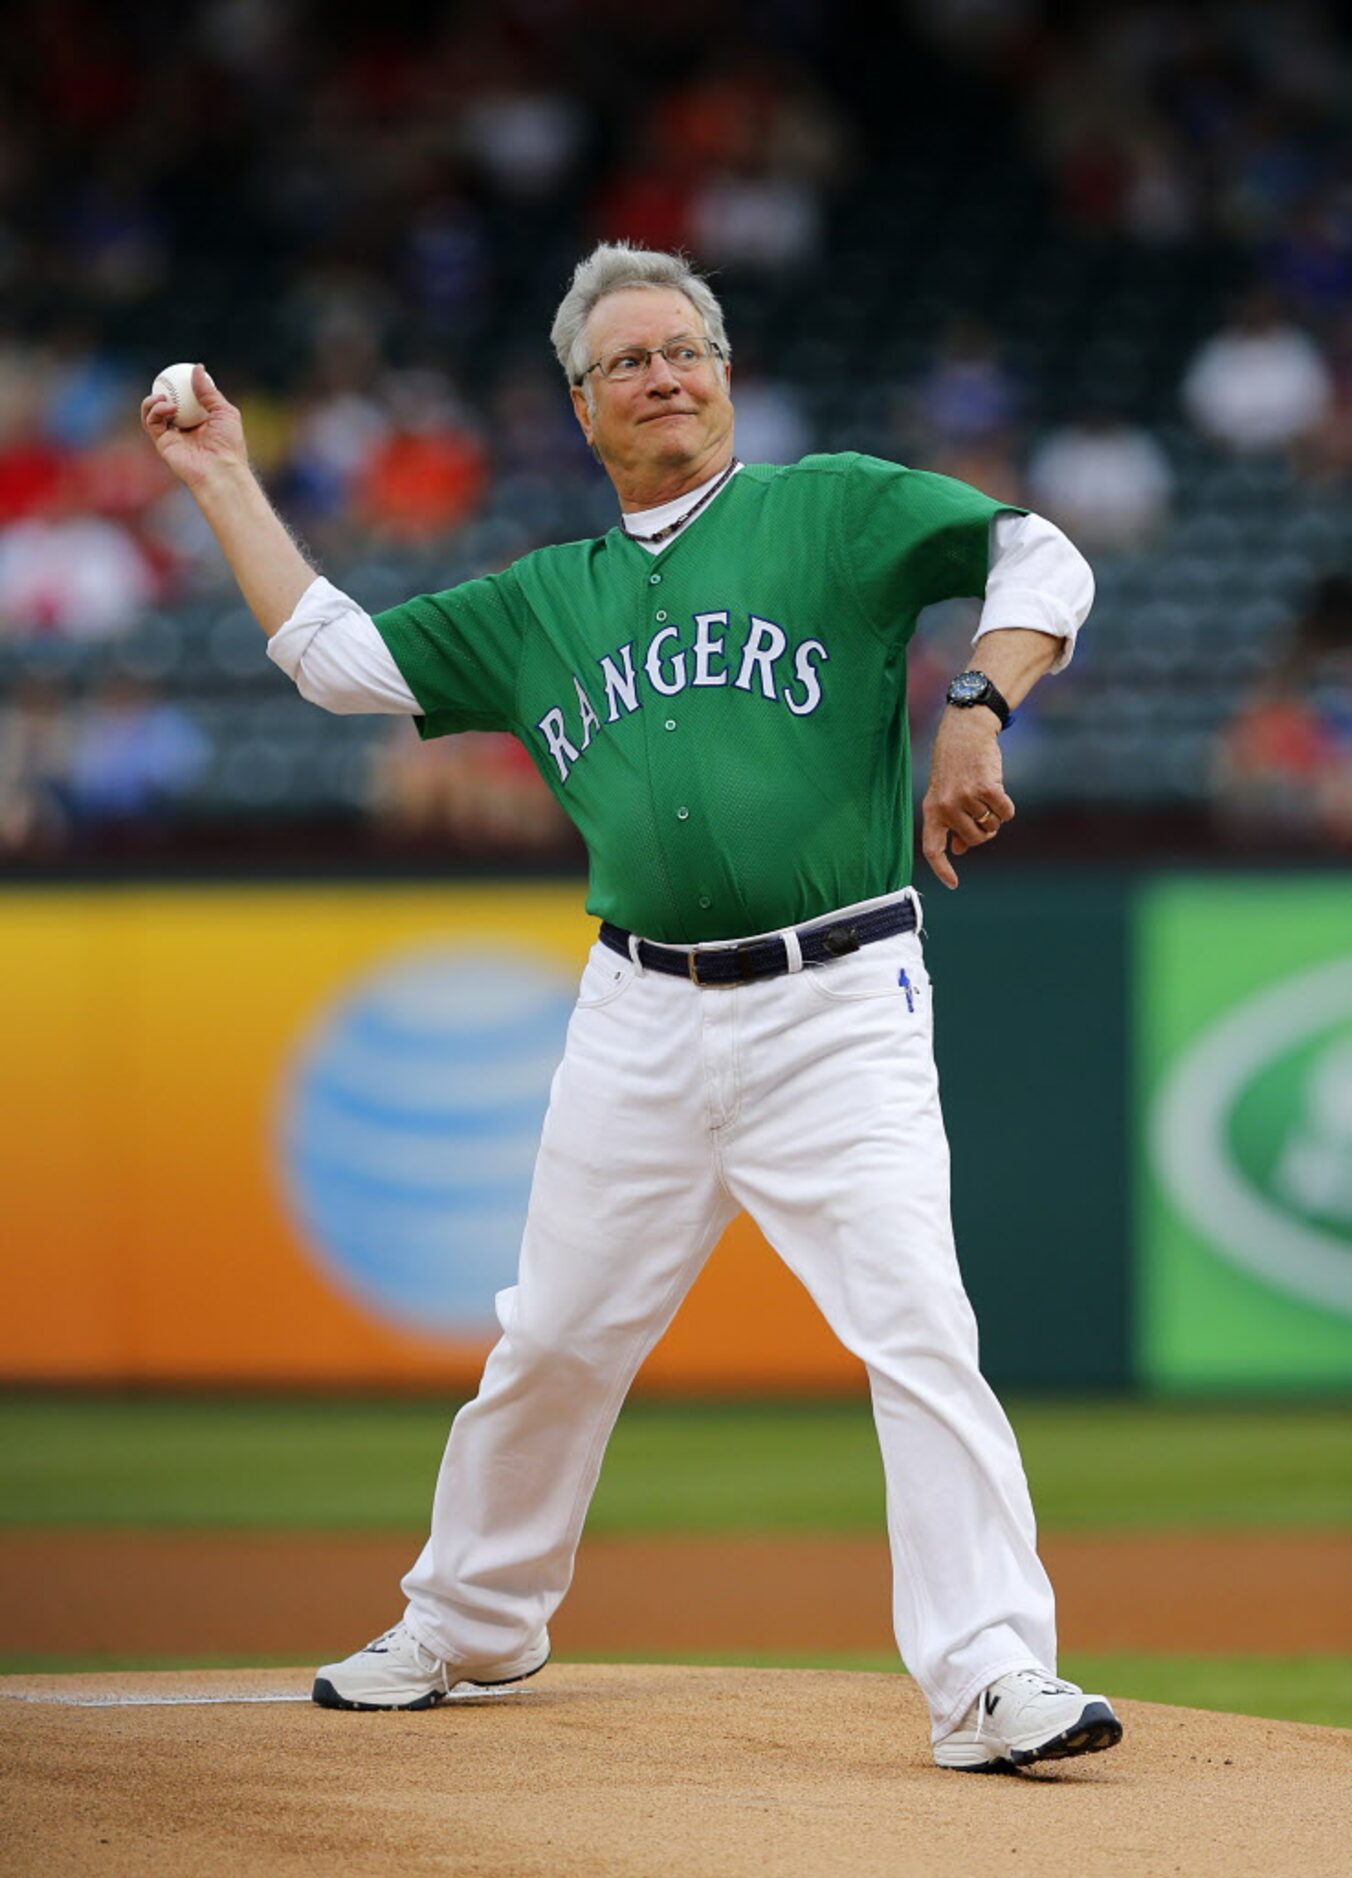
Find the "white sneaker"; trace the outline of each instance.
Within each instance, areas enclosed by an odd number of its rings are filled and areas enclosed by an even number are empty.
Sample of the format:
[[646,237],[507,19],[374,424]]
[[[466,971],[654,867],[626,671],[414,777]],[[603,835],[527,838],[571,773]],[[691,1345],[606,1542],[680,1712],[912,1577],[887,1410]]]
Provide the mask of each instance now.
[[1086,1694],[1076,1686],[1038,1669],[1028,1668],[1008,1673],[991,1684],[970,1708],[957,1727],[934,1744],[933,1755],[936,1766],[980,1772],[1000,1771],[1042,1760],[1060,1759],[1108,1749],[1122,1740],[1122,1726],[1105,1697]]
[[489,1687],[516,1682],[539,1672],[550,1658],[550,1645],[547,1630],[515,1659],[477,1665],[450,1663],[436,1657],[416,1640],[402,1621],[349,1658],[318,1669],[312,1691],[312,1701],[324,1707],[363,1710],[386,1709],[423,1710],[446,1700],[458,1685]]

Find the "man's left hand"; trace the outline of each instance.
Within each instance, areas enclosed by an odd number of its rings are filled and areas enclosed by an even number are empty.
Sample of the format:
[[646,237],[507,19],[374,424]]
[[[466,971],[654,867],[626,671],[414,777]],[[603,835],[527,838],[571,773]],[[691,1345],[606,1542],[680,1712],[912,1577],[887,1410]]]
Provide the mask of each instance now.
[[983,705],[962,709],[950,706],[945,710],[936,732],[928,787],[923,803],[923,852],[933,872],[946,887],[955,888],[960,884],[952,859],[993,839],[1016,811],[1003,786],[998,719]]

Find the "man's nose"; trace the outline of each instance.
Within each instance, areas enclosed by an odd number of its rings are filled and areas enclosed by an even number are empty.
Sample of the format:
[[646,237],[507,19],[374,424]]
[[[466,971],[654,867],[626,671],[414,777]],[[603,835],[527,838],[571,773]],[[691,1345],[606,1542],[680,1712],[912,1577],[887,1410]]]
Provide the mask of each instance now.
[[667,396],[680,388],[681,379],[663,353],[655,351],[650,357],[648,390],[652,394]]

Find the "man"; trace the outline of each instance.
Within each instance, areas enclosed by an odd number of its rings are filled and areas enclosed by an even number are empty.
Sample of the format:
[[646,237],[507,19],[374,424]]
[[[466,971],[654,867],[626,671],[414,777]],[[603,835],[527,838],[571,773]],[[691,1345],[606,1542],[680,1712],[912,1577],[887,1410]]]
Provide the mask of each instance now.
[[607,1439],[629,1384],[736,1210],[748,1209],[868,1372],[886,1474],[898,1647],[929,1702],[937,1763],[980,1771],[1107,1747],[1122,1733],[1108,1703],[1054,1678],[1053,1606],[1013,1432],[977,1368],[975,1328],[956,1264],[911,853],[904,647],[924,604],[985,589],[980,672],[954,681],[925,802],[924,852],[942,882],[957,886],[953,858],[992,839],[1012,816],[996,740],[1006,716],[1042,674],[1065,663],[1093,592],[1087,566],[1057,531],[954,482],[850,455],[747,468],[734,458],[729,349],[714,294],[678,257],[603,245],[578,267],[551,334],[582,430],[616,488],[621,519],[604,538],[536,551],[502,572],[370,618],[305,563],[247,469],[239,416],[198,368],[206,424],[180,435],[153,397],[143,406],[146,429],[199,501],[282,668],[329,710],[415,713],[424,736],[471,728],[515,730],[590,846],[589,910],[601,917],[545,1123],[515,1286],[497,1299],[502,1330],[476,1399],[456,1416],[437,1487],[429,1543],[405,1580],[406,1618],[367,1648],[318,1672],[315,1700],[345,1708],[428,1708],[459,1683],[502,1684],[542,1668]]

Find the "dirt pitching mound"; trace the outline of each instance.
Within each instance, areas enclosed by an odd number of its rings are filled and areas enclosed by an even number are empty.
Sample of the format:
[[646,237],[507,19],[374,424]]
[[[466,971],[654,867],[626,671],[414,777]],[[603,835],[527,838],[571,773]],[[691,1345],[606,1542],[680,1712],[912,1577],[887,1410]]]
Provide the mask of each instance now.
[[1098,1874],[1343,1874],[1352,1821],[1352,1739],[1344,1731],[1125,1702],[1122,1747],[1039,1773],[982,1778],[933,1768],[921,1702],[905,1678],[837,1672],[563,1664],[515,1692],[417,1715],[322,1712],[304,1700],[310,1673],[304,1670],[0,1678],[0,1870],[142,1875],[454,1872],[480,1878],[790,1878],[957,1877],[988,1870],[1061,1878]]

